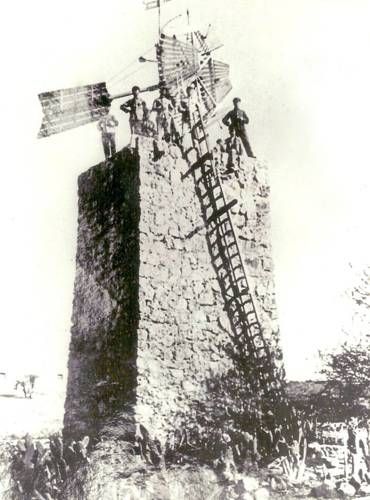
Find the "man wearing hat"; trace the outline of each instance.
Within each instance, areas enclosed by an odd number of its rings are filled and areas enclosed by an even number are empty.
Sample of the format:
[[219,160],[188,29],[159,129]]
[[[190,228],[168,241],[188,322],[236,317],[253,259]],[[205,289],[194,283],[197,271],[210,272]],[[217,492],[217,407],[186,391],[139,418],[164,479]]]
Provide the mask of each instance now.
[[228,112],[225,116],[222,121],[224,125],[228,126],[230,130],[235,130],[236,136],[240,138],[242,142],[246,152],[249,157],[255,158],[250,145],[246,130],[245,125],[249,123],[249,119],[244,111],[240,107],[241,98],[237,97],[233,99],[234,109]]

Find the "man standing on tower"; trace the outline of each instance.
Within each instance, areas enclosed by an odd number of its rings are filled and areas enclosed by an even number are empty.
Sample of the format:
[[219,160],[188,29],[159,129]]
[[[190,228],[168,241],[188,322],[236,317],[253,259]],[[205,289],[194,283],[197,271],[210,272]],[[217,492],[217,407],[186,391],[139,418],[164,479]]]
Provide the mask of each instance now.
[[121,105],[120,109],[126,113],[129,113],[129,121],[131,132],[131,146],[133,146],[133,141],[135,134],[144,134],[144,125],[147,121],[149,116],[147,105],[144,99],[140,95],[140,89],[137,85],[132,88],[132,93],[133,97],[129,100]]
[[171,125],[173,118],[172,118],[174,107],[170,99],[166,95],[166,89],[163,87],[161,87],[159,92],[160,92],[159,98],[155,99],[152,106],[152,111],[156,112],[156,117],[157,131],[159,140],[163,139],[163,136],[171,132]]
[[230,136],[226,139],[225,144],[226,148],[226,152],[228,156],[227,166],[229,171],[232,171],[236,166],[240,167],[240,163],[242,152],[242,147],[243,149],[241,138],[237,136],[236,132],[234,128],[230,127]]
[[181,143],[182,147],[185,151],[194,146],[193,138],[194,126],[194,122],[197,112],[201,113],[200,104],[198,97],[197,91],[193,83],[186,88],[186,96],[179,101],[178,110],[182,116],[182,136]]
[[241,98],[237,97],[233,99],[234,109],[228,112],[222,120],[223,124],[234,130],[236,134],[236,136],[240,138],[243,144],[244,148],[246,152],[249,157],[255,158],[250,145],[246,130],[245,125],[249,123],[249,119],[244,110],[243,111],[240,107]]
[[118,121],[113,115],[109,113],[100,119],[97,126],[101,133],[103,147],[106,160],[107,159],[115,154],[116,150],[115,135],[115,129],[118,125]]

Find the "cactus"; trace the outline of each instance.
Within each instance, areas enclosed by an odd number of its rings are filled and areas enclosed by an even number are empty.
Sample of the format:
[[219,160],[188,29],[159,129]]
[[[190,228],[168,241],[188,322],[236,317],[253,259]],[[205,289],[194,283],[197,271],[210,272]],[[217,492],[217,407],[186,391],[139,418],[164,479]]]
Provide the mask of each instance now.
[[12,451],[11,473],[12,473],[15,494],[21,498],[27,500],[58,500],[63,498],[63,485],[70,475],[82,464],[88,461],[87,455],[89,442],[89,438],[85,437],[80,441],[64,445],[60,435],[55,434],[49,437],[48,443],[44,444],[40,441],[34,441],[30,435],[26,435],[24,439],[19,441],[13,446]]

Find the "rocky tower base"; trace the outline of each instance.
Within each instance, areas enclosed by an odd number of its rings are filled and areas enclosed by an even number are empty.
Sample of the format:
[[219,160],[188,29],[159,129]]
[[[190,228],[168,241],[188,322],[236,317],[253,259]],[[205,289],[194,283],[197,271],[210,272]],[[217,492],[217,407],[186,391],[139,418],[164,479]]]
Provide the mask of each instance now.
[[[133,434],[135,422],[140,422],[153,434],[163,438],[181,416],[192,413],[195,403],[208,400],[207,388],[210,382],[233,367],[226,353],[229,337],[229,327],[216,273],[212,265],[206,238],[206,230],[192,176],[185,161],[166,156],[156,163],[151,158],[152,142],[143,139],[139,148],[140,156],[122,151],[110,161],[99,164],[79,177],[79,212],[77,266],[65,418],[65,436],[76,437],[82,434]],[[248,159],[236,177],[224,182],[226,196],[239,199],[232,214],[259,317],[270,345],[280,359],[269,231],[268,187],[263,166]]]

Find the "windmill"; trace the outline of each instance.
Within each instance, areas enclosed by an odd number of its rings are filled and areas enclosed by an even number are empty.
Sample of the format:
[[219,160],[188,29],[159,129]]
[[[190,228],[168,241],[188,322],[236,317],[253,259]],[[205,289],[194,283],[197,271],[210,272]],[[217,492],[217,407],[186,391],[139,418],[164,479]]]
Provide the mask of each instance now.
[[[219,105],[232,88],[229,76],[229,65],[213,58],[213,54],[220,46],[209,43],[208,32],[205,36],[198,30],[189,30],[182,36],[168,35],[160,31],[156,46],[156,63],[158,67],[158,81],[140,92],[151,92],[163,87],[174,102],[179,102],[186,94],[186,89],[191,85],[196,89],[198,96],[198,104],[192,119],[191,136],[194,147],[189,149],[190,154],[195,153],[195,161],[189,156],[185,157],[189,163],[198,168],[192,169],[201,203],[205,224],[209,233],[209,246],[214,267],[217,271],[222,293],[230,323],[238,359],[242,359],[243,365],[248,372],[243,375],[249,379],[257,392],[262,392],[276,403],[285,400],[284,376],[281,370],[277,375],[274,357],[271,347],[264,337],[264,333],[254,305],[254,298],[249,285],[237,237],[229,210],[236,204],[237,200],[227,203],[220,178],[215,172],[208,137],[207,129],[214,121],[215,114]],[[114,100],[130,96],[132,92],[110,95],[105,81],[94,84],[48,92],[40,93],[39,97],[44,115],[38,137],[46,137],[96,121],[109,112],[111,104]],[[160,7],[160,0],[146,0],[148,8]],[[176,123],[182,120],[181,112],[176,110],[173,117]],[[249,376],[253,362],[253,377]]]
[[[175,35],[169,36],[161,32],[156,47],[156,62],[158,66],[159,78],[158,82],[141,90],[141,92],[152,92],[163,86],[175,101],[181,96],[185,94],[185,87],[193,83],[197,88],[204,112],[202,118],[206,122],[212,112],[232,88],[229,78],[229,66],[213,58],[214,47],[210,47],[207,43],[207,36],[202,35],[200,31],[186,33],[184,41]],[[114,95],[109,94],[106,81],[93,84],[39,93],[39,98],[43,113],[42,123],[37,138],[42,138],[78,127],[98,120],[109,112],[112,101],[118,99],[130,96],[132,92],[126,92]],[[144,3],[147,8],[161,7],[159,0]],[[181,120],[180,113],[175,113],[175,121]]]

